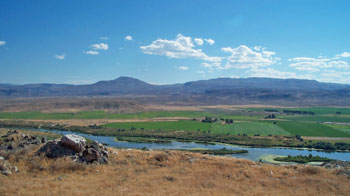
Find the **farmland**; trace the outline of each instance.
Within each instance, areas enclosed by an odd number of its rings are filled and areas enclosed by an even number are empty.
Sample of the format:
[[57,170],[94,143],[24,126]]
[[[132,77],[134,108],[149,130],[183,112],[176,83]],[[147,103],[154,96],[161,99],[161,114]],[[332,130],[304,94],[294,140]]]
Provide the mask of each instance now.
[[241,134],[254,135],[258,134],[263,136],[272,135],[291,135],[291,134],[278,126],[270,122],[239,122],[232,124],[208,123],[204,123],[196,121],[189,121],[181,120],[183,121],[161,122],[138,122],[116,123],[111,123],[104,125],[105,127],[123,129],[129,129],[133,128],[137,129],[156,130],[158,129],[168,131],[184,130],[185,131],[196,131],[209,132],[212,134],[226,134],[228,133],[234,135]]
[[[345,123],[350,123],[350,108],[344,108],[319,107],[299,108],[265,108],[259,107],[257,108],[242,108],[222,109],[204,109],[196,111],[153,111],[133,113],[111,113],[100,110],[57,113],[52,113],[35,111],[29,112],[4,112],[0,113],[0,119],[15,120],[42,120],[46,122],[57,120],[82,120],[86,119],[91,121],[99,119],[112,120],[112,119],[119,120],[118,122],[107,122],[101,127],[114,129],[157,130],[168,132],[175,131],[199,132],[214,135],[228,135],[269,136],[293,136],[298,135],[302,136],[323,137],[335,137],[350,138],[350,126]],[[314,112],[314,115],[292,114],[284,114],[282,110]],[[205,117],[212,117],[218,121],[211,123],[204,123],[200,121]],[[277,111],[274,118],[270,119],[265,119],[265,117],[272,113],[267,111]],[[225,119],[231,119],[235,123],[229,124],[224,122]],[[134,122],[126,122],[131,119]],[[143,122],[136,122],[139,120]],[[322,122],[328,122],[327,124]]]

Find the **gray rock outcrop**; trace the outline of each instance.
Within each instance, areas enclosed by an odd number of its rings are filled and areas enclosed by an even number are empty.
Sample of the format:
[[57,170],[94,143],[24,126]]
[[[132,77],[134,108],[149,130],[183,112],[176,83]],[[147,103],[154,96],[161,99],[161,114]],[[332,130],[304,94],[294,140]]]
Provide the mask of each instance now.
[[14,130],[9,130],[5,135],[1,136],[0,141],[0,150],[13,150],[22,149],[27,147],[31,145],[38,145],[46,142],[46,138],[42,138],[35,136],[23,134],[20,134],[18,131]]
[[84,150],[85,150],[86,143],[86,139],[84,137],[76,135],[70,134],[68,135],[66,135],[61,138],[61,145],[73,150],[76,152],[80,152]]
[[108,163],[108,150],[104,145],[94,141],[90,144],[87,144],[86,139],[80,136],[74,135],[66,135],[61,138],[61,140],[50,141],[45,144],[42,148],[40,148],[37,154],[43,154],[50,158],[66,157],[70,157],[76,161],[80,161],[88,163],[104,163],[102,164]]

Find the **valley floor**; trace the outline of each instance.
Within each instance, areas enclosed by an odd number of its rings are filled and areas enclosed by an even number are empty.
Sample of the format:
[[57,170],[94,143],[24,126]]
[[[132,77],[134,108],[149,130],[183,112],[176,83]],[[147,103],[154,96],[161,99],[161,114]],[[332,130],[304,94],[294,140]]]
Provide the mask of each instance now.
[[30,152],[14,155],[8,160],[19,168],[20,172],[8,177],[0,176],[0,195],[49,195],[53,196],[60,195],[149,195],[157,195],[161,196],[168,195],[218,195],[222,196],[229,195],[281,195],[285,196],[308,195],[326,196],[339,195],[350,195],[350,179],[339,174],[337,170],[328,170],[323,168],[299,165],[295,166],[280,166],[256,163],[246,160],[224,157],[210,156],[187,152],[173,151],[150,151],[111,149],[109,165],[92,165],[74,164],[68,159],[50,160],[46,158],[33,158]]

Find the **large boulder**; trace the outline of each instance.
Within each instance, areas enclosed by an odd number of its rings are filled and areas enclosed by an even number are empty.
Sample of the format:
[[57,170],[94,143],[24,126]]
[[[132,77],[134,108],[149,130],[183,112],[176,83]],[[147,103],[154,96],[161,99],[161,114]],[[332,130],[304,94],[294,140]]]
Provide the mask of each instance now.
[[68,135],[66,135],[61,138],[61,145],[73,150],[78,153],[84,150],[86,145],[86,139],[84,137],[76,135],[70,134]]
[[62,157],[66,156],[73,157],[76,155],[76,151],[66,147],[62,145],[63,144],[59,141],[53,140],[55,141],[50,141],[45,144],[44,146],[39,149],[38,154],[44,154],[49,158],[55,158]]
[[50,141],[45,144],[38,152],[38,154],[44,154],[50,158],[66,157],[70,157],[75,160],[79,160],[83,162],[90,163],[108,163],[108,152],[107,148],[103,145],[97,142],[93,142],[88,145],[86,141],[83,137],[75,135],[67,135],[62,137],[60,141]]
[[98,162],[99,163],[108,163],[108,153],[107,148],[103,145],[99,143],[94,141],[92,144],[86,146],[86,149],[83,151],[82,156],[82,160],[88,163]]

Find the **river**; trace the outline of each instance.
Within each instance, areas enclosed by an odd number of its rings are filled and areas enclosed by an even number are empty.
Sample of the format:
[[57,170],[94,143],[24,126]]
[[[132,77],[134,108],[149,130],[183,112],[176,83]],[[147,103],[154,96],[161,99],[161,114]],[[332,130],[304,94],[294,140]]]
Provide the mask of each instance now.
[[251,160],[254,161],[258,161],[262,155],[275,155],[286,156],[290,155],[294,156],[299,155],[307,155],[311,154],[314,156],[328,157],[326,158],[341,160],[346,161],[350,161],[350,152],[326,152],[322,151],[301,149],[285,148],[262,148],[250,147],[236,146],[221,144],[210,145],[194,143],[195,142],[183,142],[173,141],[170,143],[138,143],[126,142],[114,141],[115,137],[105,136],[97,136],[81,133],[76,132],[55,130],[37,129],[32,129],[37,131],[38,130],[44,132],[50,132],[64,135],[69,134],[74,134],[82,136],[88,138],[88,139],[97,141],[101,143],[107,144],[111,147],[122,148],[134,148],[139,149],[143,148],[154,149],[190,149],[197,148],[214,149],[218,149],[225,148],[235,150],[239,150],[244,149],[249,151],[245,154],[235,154],[230,156]]

